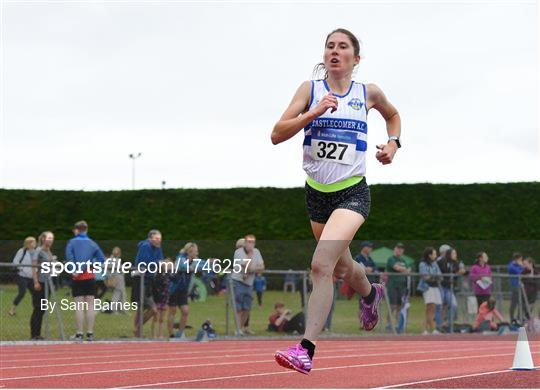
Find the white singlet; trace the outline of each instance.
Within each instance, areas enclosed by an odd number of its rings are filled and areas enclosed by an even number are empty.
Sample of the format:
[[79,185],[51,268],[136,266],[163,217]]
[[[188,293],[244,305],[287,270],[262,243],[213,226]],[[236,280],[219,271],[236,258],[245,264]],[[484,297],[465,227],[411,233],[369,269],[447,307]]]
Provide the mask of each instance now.
[[[352,177],[365,175],[365,156],[367,148],[367,123],[366,88],[364,84],[352,81],[348,92],[343,95],[334,94],[338,101],[338,109],[332,113],[330,109],[307,125],[304,130],[305,136],[303,146],[303,168],[309,177],[320,184],[332,184]],[[326,80],[312,80],[312,91],[308,110],[314,107],[330,92]]]

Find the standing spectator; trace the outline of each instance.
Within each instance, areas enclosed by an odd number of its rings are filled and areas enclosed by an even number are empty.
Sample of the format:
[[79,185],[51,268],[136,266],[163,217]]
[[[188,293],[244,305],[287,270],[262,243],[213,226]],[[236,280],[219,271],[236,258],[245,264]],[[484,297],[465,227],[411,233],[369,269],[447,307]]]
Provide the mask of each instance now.
[[170,258],[165,258],[161,263],[157,273],[155,276],[153,286],[153,298],[156,305],[157,315],[152,318],[152,338],[160,338],[164,337],[165,313],[167,307],[169,296],[169,274],[174,270],[174,264]]
[[[146,322],[157,314],[156,306],[153,297],[153,284],[154,274],[150,272],[145,272],[143,276],[137,273],[133,278],[132,294],[131,298],[132,302],[137,302],[138,307],[134,319],[134,333],[136,337],[142,337],[142,327]],[[156,229],[149,230],[146,240],[139,242],[138,246],[138,250],[135,261],[138,271],[145,271],[150,264],[157,267],[160,261],[164,258],[161,246],[162,240],[162,236],[160,231]],[[140,297],[141,284],[141,278],[144,279],[143,286],[144,295]],[[142,313],[142,325],[140,322],[140,317]]]
[[[443,324],[442,313],[442,309],[443,305],[442,304],[440,305],[436,305],[435,310],[435,320],[438,328],[441,329]],[[450,248],[451,250],[451,246],[447,244],[442,244],[439,248],[439,255],[436,260],[437,263],[443,259],[446,253]],[[444,303],[444,294],[442,297]],[[444,273],[444,271],[440,270]]]
[[[526,276],[522,280],[526,296],[527,302],[531,311],[531,316],[533,315],[532,311],[540,288],[540,271],[535,265],[534,259],[531,257],[527,257],[523,262],[523,270],[522,275]],[[535,278],[531,278],[531,276],[535,276]]]
[[[73,274],[72,295],[77,304],[75,312],[76,328],[76,334],[71,338],[77,341],[83,341],[83,325],[86,314],[86,319],[87,331],[86,338],[89,342],[94,340],[93,328],[95,319],[94,302],[96,291],[95,275],[94,270],[83,265],[80,269],[83,272],[76,272]],[[69,240],[65,251],[66,261],[77,264],[92,262],[105,262],[105,257],[101,249],[93,240],[88,237],[88,224],[83,220],[75,223],[73,231],[75,237]],[[86,302],[86,310],[83,310],[81,302]]]
[[372,251],[374,246],[372,242],[368,241],[365,241],[360,244],[360,253],[353,259],[357,262],[363,265],[369,282],[372,283],[379,283],[379,273],[376,265],[374,261],[370,255]]
[[36,247],[36,239],[33,237],[28,237],[24,240],[23,247],[18,250],[13,260],[13,264],[22,266],[17,268],[17,279],[18,293],[13,301],[12,306],[8,313],[11,317],[16,314],[16,308],[25,296],[27,290],[31,290],[33,285],[32,272],[32,260]]
[[439,255],[436,260],[438,262],[442,260],[444,258],[447,251],[452,249],[452,247],[450,245],[446,244],[442,244],[439,248]]
[[459,261],[457,252],[455,248],[449,248],[445,253],[442,259],[438,263],[439,268],[443,274],[453,274],[456,276],[444,276],[441,283],[442,303],[443,307],[446,308],[446,317],[447,325],[450,326],[455,322],[457,314],[457,300],[455,294],[459,289],[458,277],[465,274],[466,271],[463,262]]
[[189,314],[188,296],[192,277],[193,263],[193,259],[198,258],[199,254],[197,243],[188,242],[180,251],[176,261],[178,272],[172,275],[169,290],[169,295],[168,328],[170,337],[175,337],[173,331],[174,327],[174,320],[176,313],[176,308],[180,308],[180,314],[179,329],[176,335],[179,338],[183,338]]
[[388,275],[387,288],[391,307],[391,311],[394,316],[397,324],[399,321],[399,313],[402,302],[402,298],[407,289],[407,275],[411,273],[411,268],[407,266],[405,261],[402,256],[403,256],[406,247],[401,243],[397,243],[394,248],[394,255],[387,260],[386,271],[390,273],[398,273],[403,275]]
[[436,328],[435,321],[435,309],[436,305],[440,305],[442,301],[440,289],[441,271],[436,261],[437,253],[433,247],[427,247],[424,251],[422,260],[419,266],[420,280],[418,286],[418,290],[422,292],[426,308],[424,328],[423,334],[429,334],[430,332],[434,334],[439,334]]
[[[520,302],[521,286],[519,277],[515,276],[516,277],[510,277],[511,300],[509,314],[510,312],[510,321],[513,325],[517,322],[515,316],[515,312]],[[508,265],[507,269],[509,275],[521,275],[523,272],[523,256],[517,252],[513,254],[512,259]],[[524,297],[521,297],[521,309],[523,314],[526,310],[524,310]]]
[[476,257],[476,262],[471,268],[469,276],[473,286],[473,290],[477,300],[478,309],[482,303],[487,301],[491,295],[492,285],[492,272],[488,262],[489,258],[486,252],[479,252]]
[[241,272],[231,274],[231,279],[233,280],[235,301],[241,334],[255,334],[246,326],[251,308],[253,297],[253,286],[256,273],[264,272],[264,261],[260,252],[256,247],[256,237],[251,234],[245,236],[244,246],[236,250],[232,259],[251,259],[251,261],[241,261],[242,268]]
[[504,322],[504,318],[501,313],[496,310],[496,302],[495,298],[491,297],[484,302],[480,305],[477,316],[472,326],[472,330],[477,332],[488,331],[492,331],[497,330],[499,325],[495,321],[496,317],[500,322]]
[[285,274],[284,280],[283,291],[283,292],[287,292],[290,287],[291,292],[294,293],[296,292],[296,276],[292,271],[292,269],[289,269],[289,273]]
[[32,293],[32,298],[33,310],[30,321],[31,337],[32,340],[42,340],[41,333],[42,319],[45,312],[41,305],[41,300],[45,298],[45,289],[49,287],[49,283],[47,281],[49,274],[42,272],[41,268],[37,268],[44,262],[53,262],[54,260],[51,250],[54,241],[54,237],[53,233],[49,231],[44,231],[38,238],[38,246],[35,252],[32,261],[33,266],[32,271],[33,287],[31,291]]
[[[255,278],[254,283],[254,289],[256,293],[259,308],[263,307],[262,306],[262,301],[263,293],[266,289],[266,278],[261,274],[263,273],[258,273]],[[294,293],[294,288],[293,291]]]
[[[118,266],[121,262],[121,258],[122,256],[120,247],[113,247],[111,254],[111,259],[114,264],[118,264],[115,270],[119,272],[109,273],[108,280],[108,285],[112,290],[111,302],[117,302],[123,305],[111,305],[114,309],[117,306],[124,306],[123,304],[127,301],[127,298],[125,286],[125,278],[123,272],[120,271]],[[113,312],[117,312],[126,313],[122,310],[117,311],[113,309]]]

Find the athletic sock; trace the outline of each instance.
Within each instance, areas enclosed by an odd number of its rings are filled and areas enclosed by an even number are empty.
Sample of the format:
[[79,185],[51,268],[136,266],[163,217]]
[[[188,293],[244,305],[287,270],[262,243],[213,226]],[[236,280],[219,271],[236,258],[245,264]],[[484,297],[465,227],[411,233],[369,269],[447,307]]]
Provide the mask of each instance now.
[[370,304],[374,301],[376,295],[376,291],[372,284],[371,287],[371,289],[369,294],[365,297],[363,297],[363,301],[367,304],[369,305]]
[[308,352],[309,357],[312,359],[314,355],[315,349],[315,344],[314,344],[310,341],[306,339],[302,339],[301,343],[300,341],[301,346],[307,350]]

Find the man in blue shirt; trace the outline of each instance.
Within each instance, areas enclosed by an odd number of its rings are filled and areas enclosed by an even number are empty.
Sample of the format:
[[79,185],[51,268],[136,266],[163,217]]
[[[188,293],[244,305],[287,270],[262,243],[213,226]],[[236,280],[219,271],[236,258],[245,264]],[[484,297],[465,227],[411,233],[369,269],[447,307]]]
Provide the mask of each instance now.
[[353,259],[357,262],[361,264],[365,267],[367,277],[370,283],[378,283],[378,272],[377,267],[370,255],[373,249],[373,243],[369,241],[365,241],[360,244],[360,253]]
[[[142,337],[142,329],[140,322],[140,310],[143,310],[143,316],[142,325],[157,314],[157,309],[153,297],[153,282],[155,274],[152,272],[145,272],[143,276],[144,280],[144,294],[141,298],[141,275],[138,274],[133,277],[132,296],[131,298],[132,302],[137,302],[138,306],[136,315],[134,319],[135,331],[135,336]],[[135,265],[138,271],[145,271],[149,266],[152,271],[154,266],[158,269],[160,261],[164,259],[163,252],[161,246],[162,236],[159,230],[153,229],[148,234],[148,238],[138,243],[138,251],[135,260]]]
[[[516,309],[519,303],[520,285],[520,281],[518,277],[511,277],[510,280],[511,295],[510,314],[510,319],[511,323],[516,322],[515,313]],[[508,273],[511,275],[521,275],[523,271],[523,256],[517,252],[513,254],[512,259],[508,265]],[[524,313],[524,297],[521,298],[522,304],[522,313]]]
[[[73,232],[75,237],[68,241],[65,252],[67,263],[73,263],[77,265],[77,271],[73,273],[72,292],[72,296],[77,303],[75,312],[76,326],[76,334],[71,339],[78,341],[83,341],[83,324],[86,313],[87,335],[87,341],[93,341],[93,328],[95,316],[94,307],[94,300],[96,293],[96,276],[92,268],[92,264],[96,262],[104,263],[105,257],[98,244],[88,237],[88,224],[84,221],[80,221],[74,224]],[[83,309],[79,302],[86,302],[86,310]]]

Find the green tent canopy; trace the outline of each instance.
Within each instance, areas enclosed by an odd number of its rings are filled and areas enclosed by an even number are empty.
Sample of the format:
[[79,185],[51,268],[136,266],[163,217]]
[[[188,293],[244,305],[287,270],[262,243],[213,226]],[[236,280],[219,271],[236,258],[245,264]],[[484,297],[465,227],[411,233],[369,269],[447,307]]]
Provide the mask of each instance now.
[[[381,247],[376,249],[371,252],[371,256],[378,268],[385,268],[387,261],[393,254],[393,250],[389,248],[385,247]],[[415,268],[415,260],[407,255],[402,256],[405,261],[408,267],[410,267],[414,272]]]

